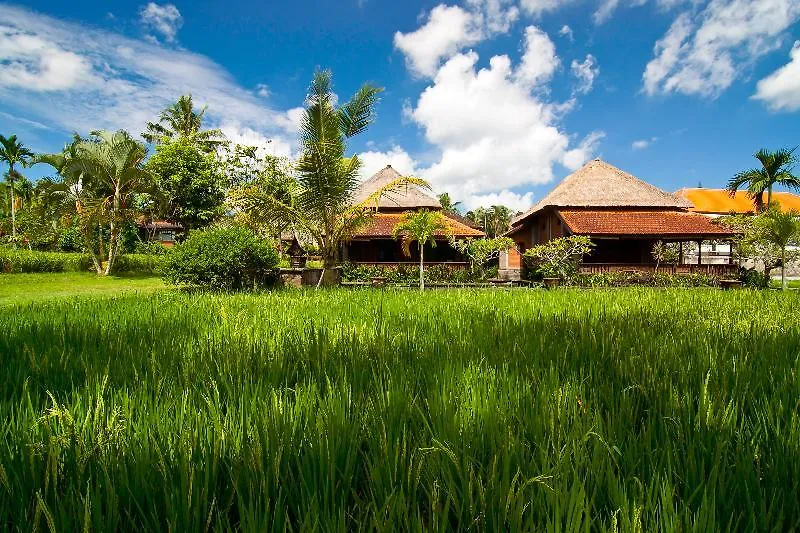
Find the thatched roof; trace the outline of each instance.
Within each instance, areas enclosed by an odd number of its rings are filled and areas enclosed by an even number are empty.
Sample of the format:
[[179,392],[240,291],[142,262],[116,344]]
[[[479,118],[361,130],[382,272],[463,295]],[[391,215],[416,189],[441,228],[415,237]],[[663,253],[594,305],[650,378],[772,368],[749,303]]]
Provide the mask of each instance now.
[[[412,185],[389,194],[383,195],[379,202],[378,208],[394,210],[403,209],[403,210],[424,208],[433,209],[441,209],[441,204],[436,198],[419,187]],[[361,202],[381,188],[402,177],[391,165],[387,166],[362,183],[353,196],[354,203]]]
[[517,224],[526,218],[546,207],[588,207],[683,208],[692,208],[691,202],[647,183],[622,170],[599,159],[594,159],[562,180],[552,191],[530,209],[513,220],[513,224]]

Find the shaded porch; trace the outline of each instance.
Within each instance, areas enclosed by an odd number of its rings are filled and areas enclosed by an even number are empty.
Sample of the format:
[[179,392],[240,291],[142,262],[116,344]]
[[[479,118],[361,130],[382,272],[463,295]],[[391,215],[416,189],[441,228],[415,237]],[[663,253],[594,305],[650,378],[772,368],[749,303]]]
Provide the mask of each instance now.
[[[366,239],[362,240],[353,240],[344,247],[343,254],[343,260],[350,263],[384,266],[400,265],[404,264],[413,265],[419,265],[419,251],[416,243],[412,243],[410,256],[404,255],[401,242],[394,239]],[[448,244],[447,239],[437,239],[436,248],[427,243],[424,247],[424,265],[446,264],[456,268],[469,266],[466,258]]]
[[[620,272],[627,271],[650,272],[656,271],[675,274],[686,274],[703,273],[718,276],[736,275],[738,268],[733,259],[733,243],[729,240],[705,240],[690,236],[679,238],[606,238],[593,236],[592,240],[595,245],[591,253],[584,256],[580,269],[582,273]],[[676,264],[658,264],[653,256],[653,246],[659,241],[678,245],[679,258]]]

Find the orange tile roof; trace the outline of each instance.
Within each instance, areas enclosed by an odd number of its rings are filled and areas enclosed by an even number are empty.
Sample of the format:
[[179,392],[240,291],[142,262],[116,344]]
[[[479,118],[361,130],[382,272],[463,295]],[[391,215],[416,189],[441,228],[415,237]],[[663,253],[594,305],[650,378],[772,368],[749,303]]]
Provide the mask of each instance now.
[[[405,213],[377,213],[369,224],[353,236],[357,239],[370,238],[392,238],[392,232],[394,228],[404,217]],[[449,225],[452,236],[457,237],[484,237],[484,232],[470,227],[445,215],[444,215]],[[444,236],[444,233],[438,235]]]
[[704,236],[708,238],[732,236],[733,232],[716,223],[710,218],[703,215],[676,210],[577,210],[559,209],[558,212],[562,219],[573,233],[581,235],[603,235],[612,236],[627,235],[650,236],[687,236]]
[[[689,210],[701,213],[716,214],[728,214],[732,213],[745,214],[754,212],[754,205],[752,200],[745,191],[737,191],[734,197],[730,196],[727,190],[719,189],[693,188],[685,188],[678,190],[675,194],[689,200],[695,206]],[[800,195],[785,192],[773,192],[772,200],[780,205],[781,209],[785,211],[794,209],[800,211]]]

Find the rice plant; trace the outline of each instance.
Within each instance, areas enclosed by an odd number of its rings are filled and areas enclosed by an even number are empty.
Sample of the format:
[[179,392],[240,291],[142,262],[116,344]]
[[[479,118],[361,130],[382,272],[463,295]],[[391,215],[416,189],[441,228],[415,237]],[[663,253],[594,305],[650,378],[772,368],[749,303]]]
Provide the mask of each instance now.
[[53,300],[0,309],[0,530],[273,531],[731,531],[787,531],[800,528],[800,297],[790,293],[737,291],[624,289],[604,291],[357,291],[289,291],[250,295],[198,295],[168,291],[106,299]]

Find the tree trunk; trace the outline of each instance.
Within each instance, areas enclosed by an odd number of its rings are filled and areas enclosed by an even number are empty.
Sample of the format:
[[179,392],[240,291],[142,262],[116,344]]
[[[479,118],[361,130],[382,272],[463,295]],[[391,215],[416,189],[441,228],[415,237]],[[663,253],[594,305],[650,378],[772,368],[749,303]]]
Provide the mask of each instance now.
[[782,247],[781,260],[781,282],[782,290],[787,290],[787,284],[785,274],[786,265],[785,264],[785,247],[786,246]]
[[420,291],[424,291],[424,245],[420,240],[419,245],[420,258],[419,269]]
[[767,211],[770,208],[772,200],[772,188],[771,184],[768,188]]
[[16,208],[14,194],[14,170],[13,165],[10,165],[9,177],[10,177],[9,183],[10,185],[11,203],[12,225],[12,236],[15,249],[16,247],[16,223],[15,218]]

